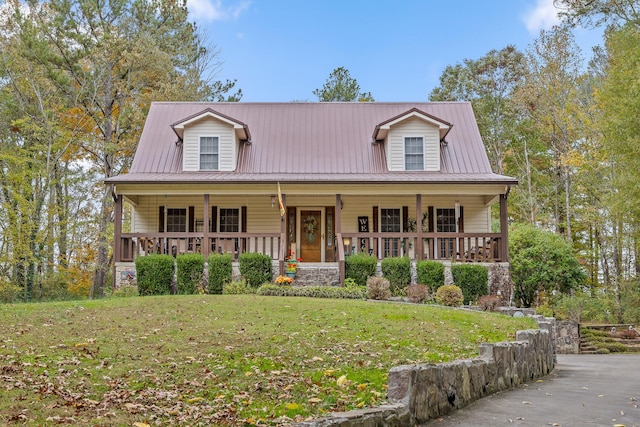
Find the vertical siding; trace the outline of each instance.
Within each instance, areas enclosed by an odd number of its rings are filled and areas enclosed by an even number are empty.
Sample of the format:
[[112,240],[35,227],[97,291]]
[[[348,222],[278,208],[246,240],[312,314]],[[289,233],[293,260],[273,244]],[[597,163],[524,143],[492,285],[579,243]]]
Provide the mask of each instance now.
[[212,118],[206,118],[196,123],[186,127],[184,131],[183,152],[183,171],[199,171],[199,136],[215,136],[219,137],[219,171],[233,171],[236,167],[237,151],[238,143],[235,137],[235,133],[232,126]]
[[404,137],[411,136],[419,136],[424,138],[425,171],[440,171],[440,155],[439,132],[437,127],[418,118],[412,118],[401,123],[395,126],[389,131],[387,139],[387,157],[390,171],[400,171],[404,170]]

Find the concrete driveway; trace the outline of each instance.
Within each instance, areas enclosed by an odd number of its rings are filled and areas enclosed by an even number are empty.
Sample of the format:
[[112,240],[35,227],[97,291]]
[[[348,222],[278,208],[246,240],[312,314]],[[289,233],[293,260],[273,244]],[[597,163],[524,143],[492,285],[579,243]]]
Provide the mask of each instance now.
[[640,354],[610,355],[558,355],[558,363],[553,373],[537,381],[520,387],[478,400],[470,405],[438,420],[433,420],[427,423],[428,427],[447,426],[610,426],[640,427]]

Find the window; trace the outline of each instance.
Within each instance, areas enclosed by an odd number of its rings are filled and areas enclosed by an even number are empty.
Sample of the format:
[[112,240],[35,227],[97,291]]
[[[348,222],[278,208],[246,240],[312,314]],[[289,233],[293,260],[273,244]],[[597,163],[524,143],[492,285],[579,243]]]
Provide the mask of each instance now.
[[166,232],[187,232],[187,210],[184,208],[167,208],[167,219]]
[[240,219],[239,209],[235,208],[220,208],[220,233],[234,232],[238,232],[240,231],[239,227]]
[[[456,233],[456,226],[455,209],[447,208],[442,209],[438,208],[436,212],[436,227],[437,232],[442,232],[446,233],[449,232]],[[454,238],[439,238],[439,258],[452,258],[454,254]]]
[[401,232],[401,222],[400,209],[381,209],[381,232]]
[[404,137],[405,163],[405,170],[424,170],[424,145],[422,137]]
[[218,137],[212,137],[200,137],[200,153],[199,151],[200,170],[219,170],[219,142]]
[[[400,209],[383,209],[380,210],[380,222],[381,232],[399,233],[401,230],[401,216]],[[384,238],[382,240],[384,257],[393,256],[399,256],[400,252],[400,239],[396,238]]]
[[448,209],[450,208],[443,209],[437,208],[437,232],[456,232],[456,228],[455,209]]

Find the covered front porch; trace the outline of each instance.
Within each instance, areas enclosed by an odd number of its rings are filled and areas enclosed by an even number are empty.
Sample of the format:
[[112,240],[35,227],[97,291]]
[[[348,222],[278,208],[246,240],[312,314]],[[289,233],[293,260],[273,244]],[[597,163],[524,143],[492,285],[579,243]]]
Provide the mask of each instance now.
[[[133,262],[137,256],[159,253],[176,256],[182,253],[200,253],[206,258],[212,253],[229,253],[235,261],[244,252],[256,252],[269,255],[274,261],[280,274],[284,274],[286,259],[291,256],[302,259],[301,268],[307,263],[333,265],[338,267],[340,283],[344,283],[346,256],[366,252],[379,260],[393,256],[406,256],[416,262],[423,259],[464,262],[508,262],[507,211],[507,193],[492,196],[484,194],[388,194],[384,195],[360,194],[352,189],[349,193],[308,195],[309,191],[295,191],[281,194],[265,191],[241,195],[208,193],[186,195],[181,193],[167,194],[165,189],[148,194],[117,194],[115,206],[115,239],[114,256],[116,264]],[[499,202],[499,218],[492,219],[490,206]],[[500,225],[497,232],[490,232],[492,223]],[[126,204],[132,207],[127,215],[123,215]]]

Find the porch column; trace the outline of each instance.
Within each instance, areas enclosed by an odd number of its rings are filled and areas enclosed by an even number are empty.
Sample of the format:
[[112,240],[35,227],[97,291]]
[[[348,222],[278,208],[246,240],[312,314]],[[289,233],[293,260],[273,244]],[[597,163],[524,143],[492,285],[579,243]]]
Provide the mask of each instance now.
[[117,195],[115,201],[115,205],[114,209],[115,219],[114,229],[115,237],[114,246],[115,258],[115,262],[120,262],[121,260],[122,244],[121,240],[122,228],[122,211],[123,207],[122,200],[122,195]]
[[335,244],[336,245],[335,249],[337,252],[338,256],[339,278],[341,286],[344,286],[345,276],[344,244],[343,243],[341,225],[341,215],[342,205],[341,194],[336,194],[335,209],[335,234],[340,237]]
[[500,195],[500,224],[501,240],[501,244],[502,262],[509,262],[508,245],[508,219],[507,202],[507,198],[508,192]]
[[285,258],[287,257],[289,246],[288,242],[287,229],[288,212],[287,208],[286,199],[286,194],[282,194],[278,197],[280,197],[284,214],[282,216],[282,211],[280,212],[281,224],[280,235],[281,245],[281,249],[279,253],[279,275],[285,275]]
[[201,249],[203,257],[207,262],[210,249],[210,245],[209,236],[210,228],[209,223],[210,217],[209,194],[204,194],[203,199],[204,212],[203,217],[203,240],[201,244]]
[[423,215],[422,210],[422,205],[421,194],[416,194],[416,228],[417,236],[416,249],[416,254],[413,255],[416,260],[422,260],[423,253],[424,253],[423,249],[422,226],[422,219]]

